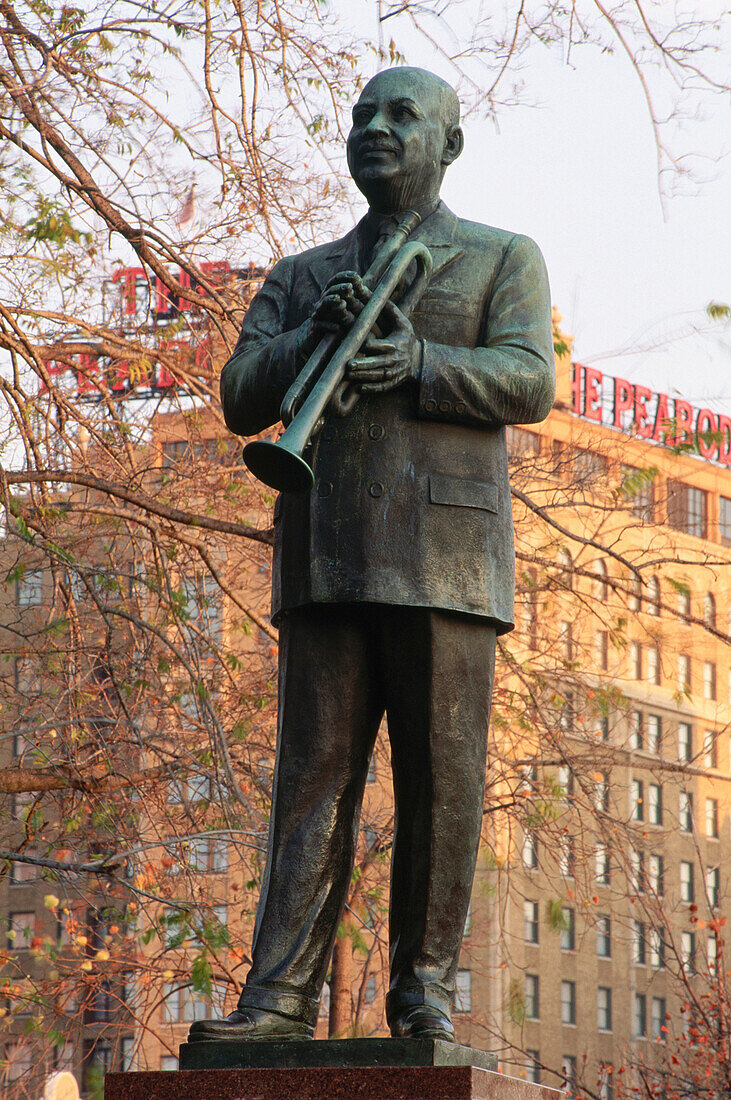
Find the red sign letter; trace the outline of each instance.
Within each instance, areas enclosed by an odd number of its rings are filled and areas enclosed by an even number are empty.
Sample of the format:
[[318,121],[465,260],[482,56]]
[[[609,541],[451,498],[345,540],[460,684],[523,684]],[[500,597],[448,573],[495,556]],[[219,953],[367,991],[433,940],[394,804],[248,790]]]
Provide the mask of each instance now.
[[705,459],[717,459],[719,446],[718,439],[718,420],[715,414],[708,409],[703,408],[699,411],[696,422],[696,440],[700,453]]
[[584,416],[600,423],[602,419],[601,392],[600,388],[603,376],[601,372],[592,368],[584,367]]
[[634,399],[633,396],[633,389],[630,383],[620,377],[615,377],[614,382],[614,416],[613,423],[615,428],[623,428],[622,413],[633,408]]
[[634,387],[634,416],[637,435],[642,438],[650,438],[652,434],[649,415],[646,405],[646,401],[652,397],[652,391],[646,387],[638,385]]

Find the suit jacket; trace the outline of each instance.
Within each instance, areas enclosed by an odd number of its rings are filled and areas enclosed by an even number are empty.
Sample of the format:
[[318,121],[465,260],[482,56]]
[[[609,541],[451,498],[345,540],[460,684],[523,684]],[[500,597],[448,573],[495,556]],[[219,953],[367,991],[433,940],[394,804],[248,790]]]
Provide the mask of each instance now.
[[[548,281],[540,250],[530,238],[459,219],[442,204],[411,234],[429,247],[435,262],[428,290],[411,318],[416,335],[424,342],[421,378],[388,393],[362,397],[350,417],[329,419],[313,447],[314,490],[307,494],[281,493],[275,508],[273,615],[310,602],[362,601],[434,607],[484,616],[502,633],[513,627],[514,543],[504,425],[542,421],[553,404],[555,377]],[[340,240],[279,261],[249,306],[233,356],[222,369],[222,407],[230,431],[251,436],[277,422],[282,399],[296,374],[297,328],[309,317],[325,283],[338,271],[363,269],[360,253],[361,234],[358,226]]]

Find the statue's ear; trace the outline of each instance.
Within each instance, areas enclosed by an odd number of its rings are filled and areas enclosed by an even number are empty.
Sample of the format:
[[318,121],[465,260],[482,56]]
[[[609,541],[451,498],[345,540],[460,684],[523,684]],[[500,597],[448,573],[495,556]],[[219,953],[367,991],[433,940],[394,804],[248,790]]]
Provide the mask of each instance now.
[[463,132],[460,126],[456,125],[448,128],[445,137],[444,151],[442,157],[442,164],[446,166],[452,163],[462,152],[464,145],[464,137]]

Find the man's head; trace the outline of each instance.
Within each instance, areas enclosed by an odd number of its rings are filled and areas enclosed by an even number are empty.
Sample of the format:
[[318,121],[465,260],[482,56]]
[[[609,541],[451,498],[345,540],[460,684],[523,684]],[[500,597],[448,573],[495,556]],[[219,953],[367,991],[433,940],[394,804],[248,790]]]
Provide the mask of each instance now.
[[455,91],[438,76],[419,68],[392,68],[379,73],[368,82],[353,109],[353,125],[347,141],[348,164],[354,180],[372,207],[387,214],[421,205],[437,197],[446,167],[459,155],[463,147],[463,135],[459,123],[460,104]]

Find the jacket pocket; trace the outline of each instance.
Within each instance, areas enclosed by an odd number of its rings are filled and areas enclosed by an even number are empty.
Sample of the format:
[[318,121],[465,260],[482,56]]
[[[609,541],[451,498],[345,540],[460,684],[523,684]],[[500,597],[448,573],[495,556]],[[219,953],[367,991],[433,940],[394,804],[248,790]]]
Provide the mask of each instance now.
[[479,482],[446,475],[435,475],[429,475],[429,496],[431,503],[479,509],[494,513],[498,513],[498,486],[493,482]]

